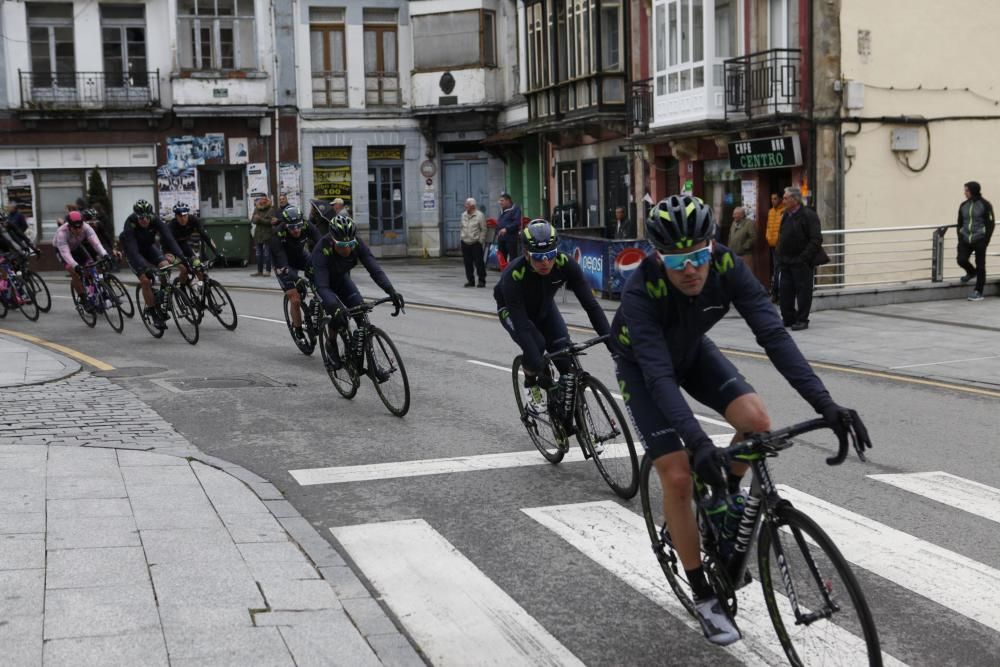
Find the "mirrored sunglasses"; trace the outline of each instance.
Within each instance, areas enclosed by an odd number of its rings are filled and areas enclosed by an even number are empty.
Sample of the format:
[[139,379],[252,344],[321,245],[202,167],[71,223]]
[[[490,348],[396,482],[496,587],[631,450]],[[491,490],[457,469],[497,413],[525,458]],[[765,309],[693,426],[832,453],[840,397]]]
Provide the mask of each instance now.
[[559,252],[558,248],[553,250],[542,252],[533,252],[529,253],[532,260],[539,261],[551,261],[555,259]]
[[693,268],[697,268],[709,262],[712,255],[712,246],[710,243],[708,246],[688,253],[680,254],[659,254],[667,270],[683,271],[689,262]]
[[345,241],[335,241],[336,247],[345,248],[353,248],[358,244],[357,239],[352,239]]

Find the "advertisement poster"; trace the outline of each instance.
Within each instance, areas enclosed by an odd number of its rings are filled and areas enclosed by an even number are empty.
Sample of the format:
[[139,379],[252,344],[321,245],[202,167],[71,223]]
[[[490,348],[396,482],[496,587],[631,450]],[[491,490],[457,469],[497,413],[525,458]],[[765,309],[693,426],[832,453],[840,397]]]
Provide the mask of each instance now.
[[342,198],[347,206],[351,204],[351,166],[340,166],[326,167],[318,166],[313,169],[314,179],[314,192],[317,199],[330,201],[338,197]]
[[196,216],[199,212],[200,204],[197,173],[196,168],[188,168],[175,173],[169,166],[164,165],[157,168],[158,212],[160,218],[166,220],[173,217],[173,207],[178,204],[186,204]]
[[208,134],[201,137],[192,136],[168,137],[166,142],[167,154],[167,167],[176,172],[204,164],[208,161],[222,161],[225,157],[225,138],[223,134]]
[[601,238],[571,237],[563,235],[559,241],[559,249],[571,257],[579,264],[589,285],[593,290],[610,297],[619,297],[627,279],[638,267],[653,247],[647,240],[629,240],[613,241]]
[[247,137],[230,137],[228,140],[228,164],[244,164],[248,163],[248,147],[249,145]]
[[34,229],[33,179],[31,173],[26,171],[13,171],[8,175],[3,177],[4,195],[4,203],[15,203],[18,209],[25,217],[29,224],[29,231]]
[[290,204],[297,207],[302,208],[301,183],[301,166],[297,163],[283,162],[279,164],[279,194],[285,194]]
[[741,180],[741,186],[742,206],[744,207],[746,219],[756,220],[757,185],[755,180]]
[[247,163],[247,172],[248,204],[251,211],[252,209],[254,200],[262,196],[268,195],[268,176],[267,165],[264,163]]

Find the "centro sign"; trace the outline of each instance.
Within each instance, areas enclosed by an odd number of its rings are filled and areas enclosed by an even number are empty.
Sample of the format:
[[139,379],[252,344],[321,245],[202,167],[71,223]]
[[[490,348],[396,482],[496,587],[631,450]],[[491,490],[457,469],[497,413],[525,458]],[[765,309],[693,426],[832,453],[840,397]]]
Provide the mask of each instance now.
[[798,135],[793,135],[734,141],[728,144],[730,168],[735,171],[746,170],[757,170],[792,167],[802,165],[802,160],[800,142]]

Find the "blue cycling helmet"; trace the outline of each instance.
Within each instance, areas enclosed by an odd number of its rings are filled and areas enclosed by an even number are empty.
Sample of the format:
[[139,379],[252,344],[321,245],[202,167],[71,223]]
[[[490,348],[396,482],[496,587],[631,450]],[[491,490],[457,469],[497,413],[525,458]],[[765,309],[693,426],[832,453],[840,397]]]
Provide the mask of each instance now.
[[556,249],[558,245],[557,233],[554,227],[547,221],[543,219],[534,219],[528,225],[522,233],[522,242],[527,252],[545,252]]

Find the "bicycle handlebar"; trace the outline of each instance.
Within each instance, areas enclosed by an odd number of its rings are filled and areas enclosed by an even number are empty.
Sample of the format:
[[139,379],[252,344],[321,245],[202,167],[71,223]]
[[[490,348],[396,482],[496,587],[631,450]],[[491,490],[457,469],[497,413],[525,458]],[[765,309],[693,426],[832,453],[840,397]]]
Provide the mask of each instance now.
[[597,344],[605,342],[611,335],[607,334],[606,335],[598,336],[579,343],[572,343],[558,350],[546,353],[542,356],[547,360],[556,357],[568,354],[579,354],[584,350]]
[[[779,430],[762,433],[751,434],[747,439],[733,444],[723,450],[724,456],[729,460],[747,455],[765,455],[783,450],[791,446],[790,439],[809,432],[825,429],[833,430],[824,418],[815,418]],[[856,439],[852,437],[846,437],[840,441],[837,454],[826,459],[827,465],[839,465],[846,459],[848,447],[848,439],[852,442],[860,460],[866,461],[864,454]]]
[[387,296],[370,302],[360,304],[347,310],[349,316],[360,314],[364,312],[370,312],[377,306],[392,301],[392,297]]

